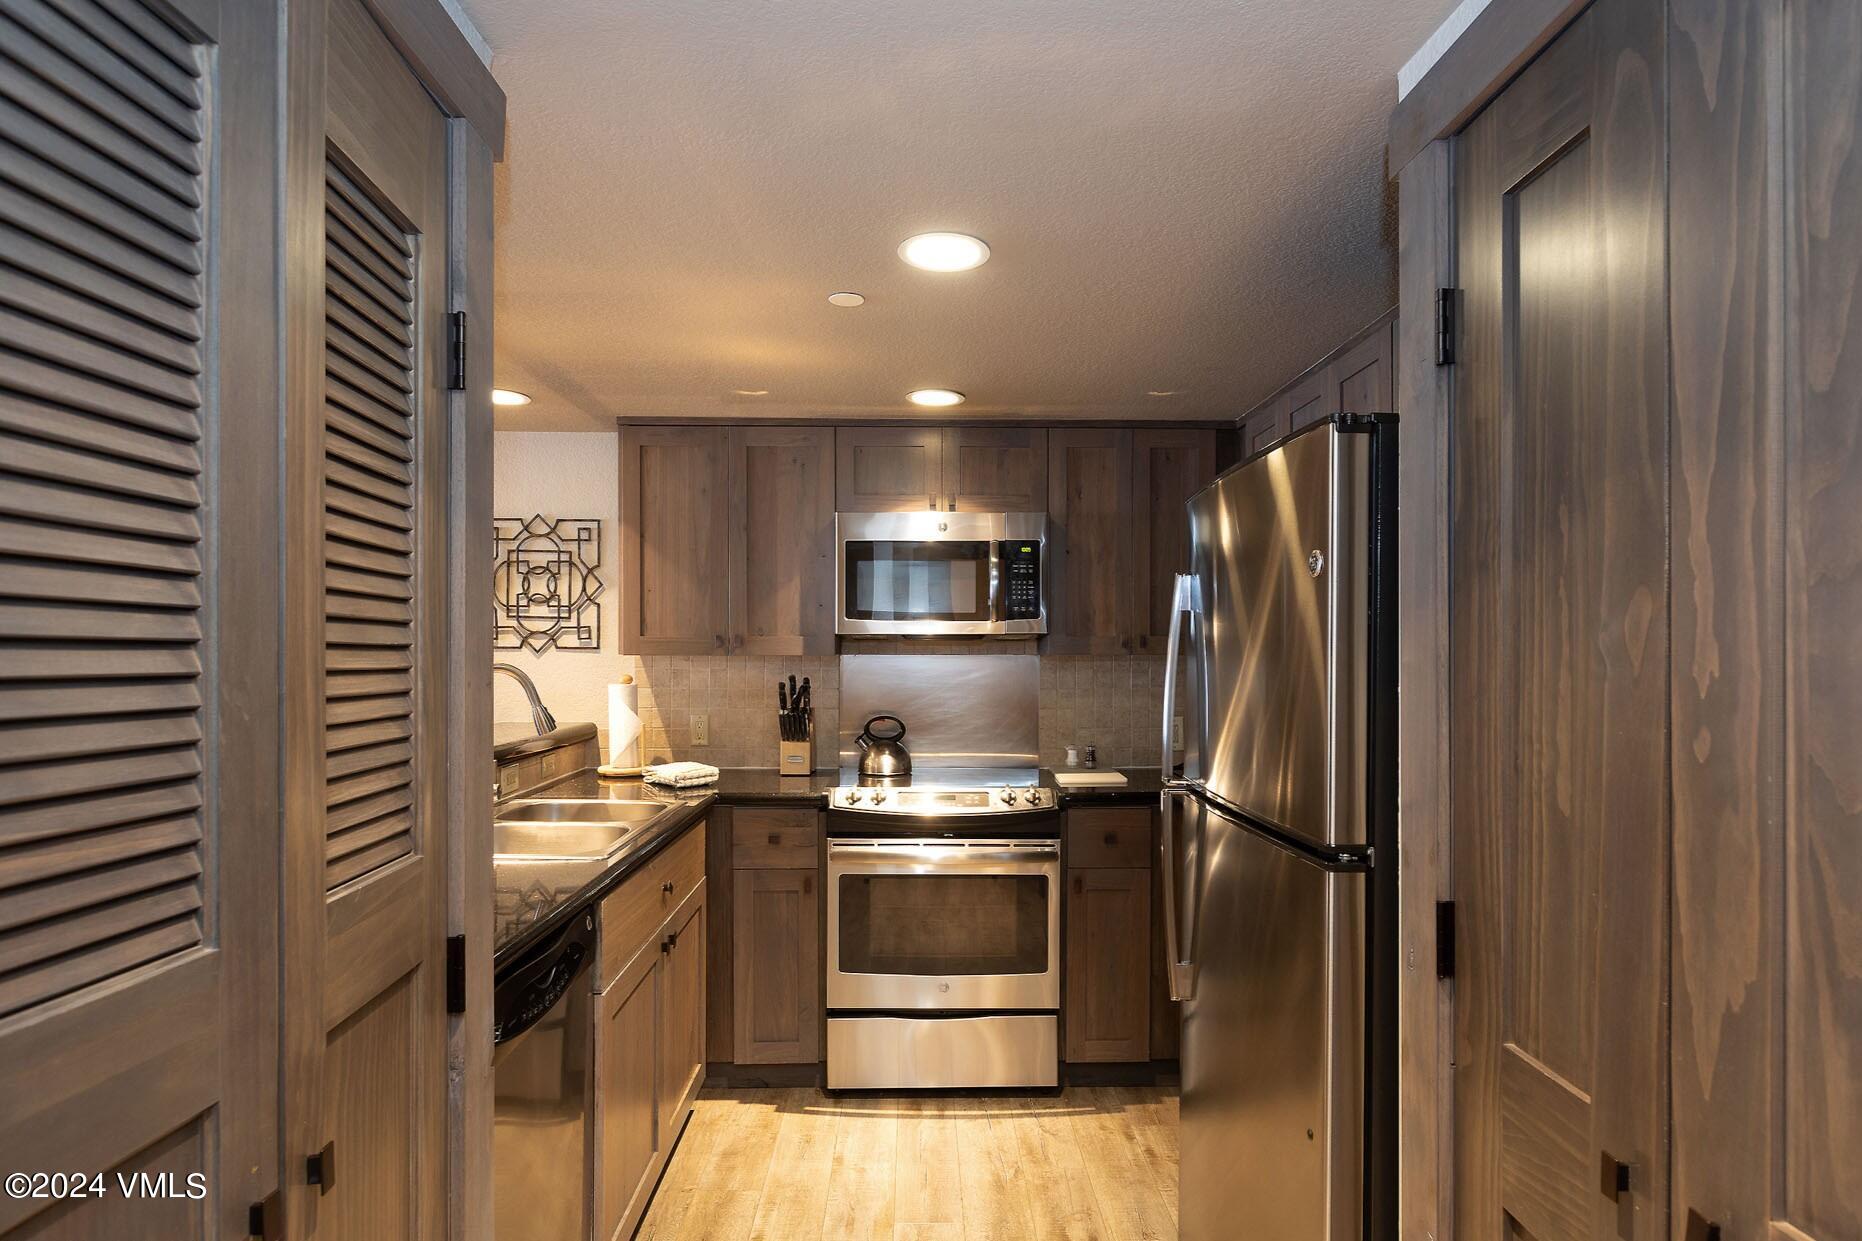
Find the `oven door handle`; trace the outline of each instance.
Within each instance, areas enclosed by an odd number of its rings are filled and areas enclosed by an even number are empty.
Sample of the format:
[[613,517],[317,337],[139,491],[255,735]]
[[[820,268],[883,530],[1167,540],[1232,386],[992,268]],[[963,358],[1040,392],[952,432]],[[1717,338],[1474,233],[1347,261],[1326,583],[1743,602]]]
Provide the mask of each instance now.
[[1042,868],[1059,860],[1058,845],[1004,849],[984,849],[942,846],[915,848],[852,846],[829,843],[829,865],[867,870],[876,866],[913,868],[909,873],[917,873],[917,868],[934,868],[940,870],[988,870],[1000,873],[1006,867]]

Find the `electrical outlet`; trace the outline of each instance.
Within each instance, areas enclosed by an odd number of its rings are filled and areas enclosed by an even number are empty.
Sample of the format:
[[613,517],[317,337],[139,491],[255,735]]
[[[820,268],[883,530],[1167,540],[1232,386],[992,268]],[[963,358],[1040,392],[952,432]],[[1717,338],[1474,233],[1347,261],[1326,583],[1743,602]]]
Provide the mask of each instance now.
[[690,717],[690,724],[691,744],[695,746],[705,746],[709,744],[708,714],[704,713],[693,713]]
[[1180,714],[1172,717],[1171,734],[1171,746],[1173,750],[1181,750],[1183,746],[1183,718]]

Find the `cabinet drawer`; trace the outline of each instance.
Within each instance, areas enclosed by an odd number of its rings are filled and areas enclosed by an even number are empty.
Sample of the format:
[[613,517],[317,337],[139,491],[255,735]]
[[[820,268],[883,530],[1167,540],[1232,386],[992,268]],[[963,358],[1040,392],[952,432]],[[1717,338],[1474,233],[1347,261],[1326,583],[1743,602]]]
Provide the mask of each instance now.
[[732,827],[733,867],[737,869],[812,868],[818,865],[820,832],[817,812],[812,809],[739,807],[734,810]]
[[1071,810],[1067,816],[1067,863],[1070,868],[1142,868],[1151,866],[1152,842],[1152,812],[1148,806]]
[[600,911],[601,967],[597,986],[605,987],[704,878],[705,825],[701,822],[687,829],[685,833],[602,899]]

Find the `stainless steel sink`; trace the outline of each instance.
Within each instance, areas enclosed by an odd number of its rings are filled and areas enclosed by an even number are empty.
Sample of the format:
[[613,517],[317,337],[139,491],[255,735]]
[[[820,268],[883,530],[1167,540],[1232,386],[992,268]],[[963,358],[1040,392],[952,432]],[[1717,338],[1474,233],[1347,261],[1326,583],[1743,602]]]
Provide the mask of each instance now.
[[667,805],[648,801],[540,799],[513,803],[499,810],[493,824],[493,852],[498,857],[597,859],[617,853],[632,832],[667,811]]

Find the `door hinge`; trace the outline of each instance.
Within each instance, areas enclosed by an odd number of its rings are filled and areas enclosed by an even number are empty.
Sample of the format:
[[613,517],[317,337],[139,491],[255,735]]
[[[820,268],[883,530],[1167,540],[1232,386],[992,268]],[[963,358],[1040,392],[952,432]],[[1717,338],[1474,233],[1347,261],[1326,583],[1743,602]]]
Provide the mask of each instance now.
[[328,1194],[336,1185],[336,1171],[334,1157],[334,1141],[329,1141],[319,1152],[308,1157],[306,1161],[306,1183],[319,1187],[319,1196]]
[[248,1236],[266,1241],[279,1241],[284,1232],[283,1224],[284,1204],[282,1191],[275,1191],[263,1200],[250,1204],[248,1215]]
[[466,940],[463,934],[448,936],[446,943],[446,1011],[450,1014],[461,1014],[466,1012]]
[[1451,979],[1455,978],[1456,956],[1456,925],[1455,902],[1451,900],[1436,902],[1436,974],[1439,979]]
[[467,385],[467,317],[464,311],[449,312],[447,317],[448,343],[448,390],[464,390]]
[[1440,288],[1437,293],[1435,333],[1436,337],[1436,366],[1452,366],[1455,361],[1456,309],[1457,290],[1453,288]]

